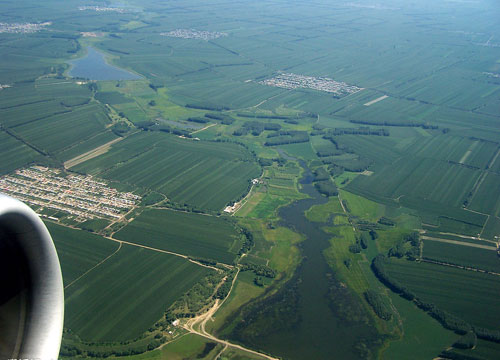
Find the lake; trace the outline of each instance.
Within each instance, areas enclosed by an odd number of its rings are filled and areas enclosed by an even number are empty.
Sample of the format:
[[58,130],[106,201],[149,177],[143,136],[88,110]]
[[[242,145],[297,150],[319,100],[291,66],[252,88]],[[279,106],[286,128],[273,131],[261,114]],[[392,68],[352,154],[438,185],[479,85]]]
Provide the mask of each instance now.
[[87,54],[83,57],[78,59],[72,60],[68,62],[72,67],[69,72],[70,77],[74,77],[83,78],[91,80],[134,80],[141,79],[141,76],[109,64],[106,62],[105,55],[92,47],[87,47]]

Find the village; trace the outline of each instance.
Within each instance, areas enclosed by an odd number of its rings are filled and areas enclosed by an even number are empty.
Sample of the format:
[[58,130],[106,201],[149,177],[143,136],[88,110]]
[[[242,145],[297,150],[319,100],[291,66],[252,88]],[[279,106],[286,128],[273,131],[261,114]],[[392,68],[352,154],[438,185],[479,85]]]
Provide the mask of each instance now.
[[220,37],[226,36],[229,34],[222,32],[217,32],[201,31],[193,29],[177,29],[172,31],[160,34],[160,35],[170,37],[180,38],[187,39],[201,39],[206,41],[216,39]]
[[37,23],[6,23],[0,22],[0,33],[34,33],[39,31],[43,29],[43,28],[52,24],[51,22]]
[[339,96],[349,95],[364,89],[342,82],[338,82],[332,79],[325,77],[314,77],[294,74],[292,73],[281,73],[274,77],[259,82],[260,84],[287,89],[296,89],[300,88],[317,90],[335,94]]
[[113,12],[124,13],[125,11],[125,9],[114,7],[91,6],[80,6],[77,8],[81,11],[89,10],[93,11],[102,12]]
[[96,179],[89,175],[65,175],[62,171],[39,166],[34,166],[30,168],[17,170],[12,174],[0,177],[0,191],[16,198],[35,207],[39,213],[46,209],[50,209],[70,214],[75,220],[80,222],[90,219],[118,219],[141,201],[140,196],[127,192],[121,192],[108,186],[105,182]]

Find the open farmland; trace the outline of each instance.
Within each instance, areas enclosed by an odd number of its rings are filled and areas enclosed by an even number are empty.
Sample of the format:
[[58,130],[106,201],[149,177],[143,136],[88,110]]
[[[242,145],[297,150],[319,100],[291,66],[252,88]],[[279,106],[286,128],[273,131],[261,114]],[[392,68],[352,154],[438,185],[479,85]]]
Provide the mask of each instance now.
[[100,236],[86,232],[73,229],[47,222],[46,225],[54,241],[58,254],[62,269],[64,285],[67,286],[99,263],[114,252],[119,248],[119,244],[105,239]]
[[500,216],[500,175],[495,173],[487,173],[486,176],[480,185],[473,197],[470,207],[473,210],[493,215],[494,216]]
[[0,174],[5,174],[30,163],[42,159],[42,155],[22,142],[11,136],[4,131],[0,131],[0,152],[2,155],[2,159],[0,163]]
[[191,263],[185,259],[170,255],[128,245],[123,245],[117,253],[85,276],[66,289],[65,294],[66,305],[65,326],[85,340],[98,341],[116,341],[132,339],[140,335],[145,331],[156,321],[160,319],[165,309],[195,284],[203,276],[212,270]]
[[[299,360],[309,357],[330,358],[332,351],[341,359],[435,359],[458,338],[423,311],[386,288],[370,270],[369,261],[389,249],[404,250],[411,245],[404,239],[410,231],[422,231],[423,257],[485,269],[498,269],[493,240],[500,235],[500,28],[498,3],[493,0],[347,1],[343,0],[238,2],[226,0],[145,0],[109,1],[105,4],[82,4],[80,0],[2,0],[0,11],[0,174],[36,164],[61,169],[61,175],[102,178],[114,188],[131,192],[143,198],[111,219],[91,219],[79,224],[56,208],[35,206],[42,216],[103,235],[50,225],[61,257],[67,296],[65,344],[77,344],[84,353],[61,352],[64,359],[113,357],[146,351],[133,359],[245,358],[210,335],[204,339],[172,325],[172,318],[200,315],[206,308],[190,308],[188,301],[203,306],[216,295],[222,300],[231,282],[216,289],[199,280],[207,274],[213,275],[211,286],[230,273],[213,272],[182,257],[191,257],[244,266],[236,277],[234,290],[218,312],[194,329],[214,335],[238,338],[241,343],[276,358]],[[427,263],[392,260],[387,271],[424,300],[464,318],[472,324],[497,329],[500,322],[498,276]],[[104,52],[107,62],[142,76],[138,81],[115,80],[91,82],[70,77],[69,64],[91,48]],[[314,188],[299,181],[308,171],[337,185],[340,197],[306,199],[309,208],[296,201],[314,193]],[[363,292],[374,291],[389,303],[391,319],[383,318]],[[495,359],[499,356],[492,345],[479,342],[477,348],[463,354]],[[329,221],[327,249],[322,248],[321,224],[312,220]],[[181,304],[157,325],[167,307],[182,296]],[[273,130],[294,133],[302,143],[284,144],[291,136]],[[237,201],[235,216],[219,213]],[[146,352],[173,338],[178,339],[152,352]],[[35,196],[29,188],[22,190],[26,200]],[[149,328],[148,334],[133,342],[122,341],[139,336]],[[459,242],[435,242],[427,237]],[[288,211],[296,215],[285,222]],[[253,123],[245,134],[245,123]],[[237,259],[242,249],[247,256]]]
[[388,273],[395,279],[411,290],[424,301],[434,303],[437,307],[456,315],[473,325],[497,330],[500,320],[500,311],[498,307],[498,295],[500,291],[500,280],[498,276],[486,274],[443,266],[425,263],[411,262],[404,260],[392,260],[390,264],[386,265]]
[[232,224],[227,220],[217,217],[167,210],[145,210],[140,216],[135,219],[123,229],[116,233],[115,237],[122,240],[190,256],[203,258],[231,264],[242,245],[239,235]]
[[42,78],[33,83],[26,83],[16,84],[0,92],[0,107],[3,115],[0,120],[0,124],[19,140],[40,151],[52,155],[68,148],[78,149],[77,145],[94,137],[93,144],[102,144],[99,135],[105,132],[105,128],[110,122],[103,107],[95,102],[91,102],[92,93],[86,84],[79,85],[72,81],[50,78]]
[[459,245],[450,243],[427,240],[424,240],[423,257],[426,259],[469,267],[500,273],[500,258],[496,252],[496,247],[493,243],[489,245],[493,250],[472,247],[466,245],[472,243],[467,243],[464,245]]
[[[71,112],[55,115],[49,118],[27,124],[14,127],[12,130],[27,141],[36,145],[49,152],[54,152],[62,150],[82,140],[90,137],[104,130],[104,125],[110,122],[100,105],[94,104],[90,104],[79,107]],[[73,130],[78,126],[79,132]]]
[[403,196],[424,199],[441,203],[448,206],[460,207],[465,200],[467,195],[472,189],[480,173],[471,169],[442,161],[438,161],[426,158],[413,158],[410,162],[408,158],[404,158],[394,163],[386,166],[371,176],[357,177],[348,188],[353,191],[358,188],[365,189],[378,195],[393,199],[397,199]]
[[215,211],[221,210],[228,202],[235,200],[245,192],[249,185],[249,181],[259,175],[259,169],[248,151],[242,147],[234,144],[207,142],[184,139],[160,133],[142,133],[128,138],[112,146],[111,150],[105,154],[78,165],[72,168],[77,171],[89,172],[97,174],[101,177],[120,181],[145,188],[153,189],[164,194],[173,201],[182,204],[186,203],[199,208],[204,208]]

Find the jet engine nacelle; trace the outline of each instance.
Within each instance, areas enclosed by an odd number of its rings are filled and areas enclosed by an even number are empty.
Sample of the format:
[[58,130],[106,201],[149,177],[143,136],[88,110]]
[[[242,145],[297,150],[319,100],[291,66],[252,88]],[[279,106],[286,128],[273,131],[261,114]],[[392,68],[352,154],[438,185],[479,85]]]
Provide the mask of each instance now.
[[63,327],[64,305],[63,284],[60,266],[55,247],[48,231],[35,212],[21,202],[5,195],[0,194],[0,276],[1,280],[0,297],[0,359],[25,359],[58,360]]

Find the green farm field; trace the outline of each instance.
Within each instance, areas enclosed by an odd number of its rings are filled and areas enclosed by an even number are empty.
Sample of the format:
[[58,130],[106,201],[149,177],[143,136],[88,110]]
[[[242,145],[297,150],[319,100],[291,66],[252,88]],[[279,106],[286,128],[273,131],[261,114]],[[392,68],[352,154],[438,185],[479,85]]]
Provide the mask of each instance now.
[[46,225],[54,241],[61,265],[63,276],[64,285],[67,286],[109,256],[119,248],[119,244],[108,240],[98,235],[61,226],[48,221]]
[[221,211],[226,204],[242,195],[249,186],[249,181],[259,175],[259,168],[247,150],[239,145],[226,143],[205,142],[179,138],[161,133],[142,133],[132,136],[114,145],[109,152],[74,167],[75,171],[89,172],[102,177],[157,191],[164,194],[173,201],[182,204],[186,203],[199,208],[203,208],[215,211]]
[[[61,259],[66,293],[66,344],[82,345],[85,351],[106,349],[113,358],[121,351],[147,351],[129,359],[245,359],[253,357],[215,340],[188,333],[166,321],[158,323],[167,308],[196,285],[199,292],[188,292],[201,308],[185,313],[186,317],[210,307],[214,288],[201,289],[205,275],[213,271],[183,258],[190,257],[256,269],[240,271],[231,295],[206,326],[209,334],[230,337],[233,330],[243,325],[235,317],[242,309],[262,302],[261,314],[280,314],[275,319],[286,319],[295,295],[297,320],[293,334],[314,334],[315,328],[304,329],[308,317],[307,293],[283,286],[288,279],[299,279],[298,288],[308,289],[313,282],[341,280],[337,289],[356,295],[337,315],[359,300],[358,318],[373,325],[373,337],[358,336],[355,330],[338,336],[339,344],[357,343],[338,358],[431,359],[450,346],[458,337],[411,303],[391,292],[374,276],[369,262],[378,254],[385,254],[413,231],[421,231],[424,258],[500,272],[496,251],[427,240],[423,236],[494,247],[500,232],[500,8],[494,0],[456,1],[367,1],[319,0],[310,3],[279,0],[254,2],[161,0],[94,1],[85,8],[80,0],[4,0],[0,7],[0,175],[34,164],[92,176],[114,188],[131,191],[144,197],[129,214],[115,221],[93,220],[82,222],[55,209],[36,207],[43,215],[55,217],[76,228],[71,229],[48,222]],[[433,264],[390,259],[387,271],[421,298],[478,326],[499,330],[499,276]],[[283,223],[281,208],[308,197],[300,180],[306,168],[335,183],[340,194],[304,210],[312,230],[328,221],[329,242],[321,252],[310,250],[320,242],[294,231],[299,222]],[[141,75],[138,81],[71,78],[69,61],[83,57],[90,46],[105,53],[107,63]],[[260,351],[283,359],[287,340],[274,333],[271,317],[264,317],[255,329],[271,329],[270,342]],[[391,303],[393,318],[386,322],[365,300],[364,291],[374,290]],[[496,359],[499,351],[495,344],[481,340],[475,349],[461,354]],[[314,81],[327,78],[355,90],[351,94],[328,90]],[[308,251],[326,262],[323,270],[308,278]],[[300,132],[302,143],[272,144],[289,136],[268,128]],[[317,337],[301,355],[327,348],[334,339]],[[282,73],[309,77],[287,85],[269,81]],[[114,140],[121,140],[78,163],[64,163]],[[242,205],[232,217],[222,209],[242,199]],[[371,230],[377,235],[360,249],[360,238]],[[159,348],[157,333],[176,340]],[[91,358],[91,352],[73,356],[66,347],[64,358]],[[285,360],[303,360],[298,351],[291,351]],[[330,296],[331,290],[312,299],[319,304]],[[287,294],[281,303],[266,300],[280,293]],[[132,343],[117,343],[140,336],[153,326],[146,336]],[[257,280],[259,271],[276,276]],[[237,132],[249,123],[255,131]],[[247,242],[239,226],[251,232]],[[250,338],[241,337],[243,347],[252,343]],[[322,309],[336,311],[334,301]],[[247,256],[238,257],[242,246]]]
[[495,244],[489,244],[493,250],[489,250],[478,248],[434,241],[424,240],[423,257],[426,259],[464,266],[500,273],[500,258],[494,249],[496,248]]
[[123,245],[117,253],[71,286],[66,289],[65,294],[66,309],[65,326],[85,340],[96,341],[118,341],[136,338],[144,332],[155,322],[160,319],[167,308],[206,274],[211,270],[191,263],[185,259],[170,255],[128,245]]
[[33,162],[42,160],[43,156],[39,153],[25,144],[4,131],[0,131],[0,150],[2,154],[2,160],[0,164],[0,173],[3,174],[7,173]]
[[147,209],[124,228],[115,234],[115,238],[131,242],[177,253],[184,255],[214,260],[228,264],[232,263],[242,244],[240,236],[236,231],[234,225],[224,218],[189,213],[169,210],[155,210]]
[[500,290],[500,283],[497,276],[443,266],[426,263],[410,262],[406,260],[392,260],[386,265],[389,275],[406,286],[424,301],[433,303],[439,308],[449,312],[476,326],[493,329],[497,329],[500,318],[500,312],[498,308],[498,294]]

